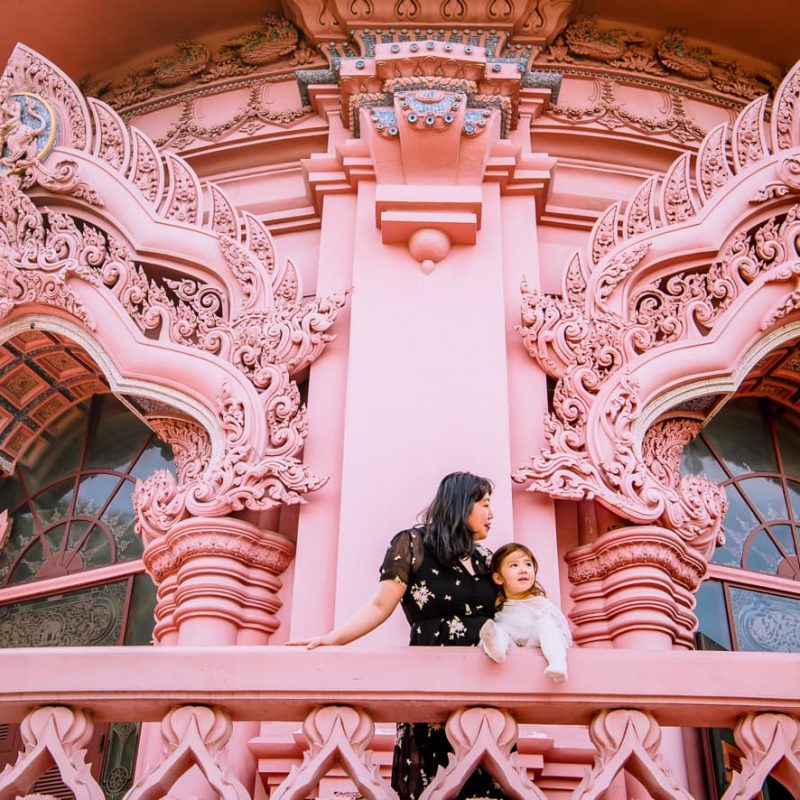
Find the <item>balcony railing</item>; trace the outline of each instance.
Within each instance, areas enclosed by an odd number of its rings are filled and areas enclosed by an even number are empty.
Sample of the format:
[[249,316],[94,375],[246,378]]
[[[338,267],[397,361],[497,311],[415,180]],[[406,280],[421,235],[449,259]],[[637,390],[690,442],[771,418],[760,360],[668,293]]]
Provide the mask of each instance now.
[[96,721],[161,721],[165,748],[162,762],[149,767],[128,793],[127,800],[162,797],[187,769],[196,763],[221,797],[245,800],[249,792],[223,769],[223,752],[234,721],[302,721],[307,749],[303,762],[273,791],[272,798],[307,798],[334,763],[347,774],[363,797],[395,797],[369,756],[376,722],[421,721],[445,723],[456,753],[427,789],[425,799],[454,797],[466,778],[479,763],[491,772],[509,796],[545,798],[513,753],[520,723],[588,725],[596,757],[572,796],[584,799],[599,797],[624,768],[655,797],[688,800],[660,756],[661,726],[733,728],[744,759],[724,799],[756,797],[766,776],[770,773],[800,798],[800,658],[791,654],[572,649],[569,681],[553,685],[542,673],[544,662],[535,651],[521,651],[499,666],[472,648],[321,648],[315,651],[284,647],[190,648],[112,648],[24,649],[0,651],[0,722],[21,722],[25,748],[17,762],[0,775],[0,800],[26,795],[41,772],[55,763],[77,800],[103,798],[83,761],[82,749]]

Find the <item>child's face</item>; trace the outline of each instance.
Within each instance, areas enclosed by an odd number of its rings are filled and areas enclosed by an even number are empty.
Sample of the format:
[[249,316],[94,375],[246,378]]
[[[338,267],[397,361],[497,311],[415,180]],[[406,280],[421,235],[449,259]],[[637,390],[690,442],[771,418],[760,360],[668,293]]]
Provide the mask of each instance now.
[[521,551],[513,551],[504,558],[498,570],[491,575],[495,583],[503,587],[506,599],[522,599],[529,594],[535,583],[536,576],[533,561]]

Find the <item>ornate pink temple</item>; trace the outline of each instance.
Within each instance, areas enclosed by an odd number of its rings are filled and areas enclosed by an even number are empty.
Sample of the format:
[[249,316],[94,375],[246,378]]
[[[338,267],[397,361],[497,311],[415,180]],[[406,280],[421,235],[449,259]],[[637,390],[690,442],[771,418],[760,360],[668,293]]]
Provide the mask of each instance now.
[[[507,797],[546,800],[784,800],[800,794],[800,62],[795,13],[775,15],[772,46],[692,10],[566,0],[267,0],[186,12],[181,25],[137,31],[130,10],[100,10],[82,25],[128,25],[129,48],[73,54],[37,32],[8,51],[0,94],[0,800],[397,798],[389,783],[395,722],[443,724],[454,752],[418,800],[454,799],[477,766],[489,772]],[[498,665],[476,648],[409,648],[401,614],[349,647],[307,651],[284,643],[329,631],[372,594],[389,537],[414,523],[444,474],[460,469],[491,477],[495,517],[490,548],[515,539],[534,550],[548,595],[569,617],[574,637],[566,683],[549,682],[539,650],[519,649]]]

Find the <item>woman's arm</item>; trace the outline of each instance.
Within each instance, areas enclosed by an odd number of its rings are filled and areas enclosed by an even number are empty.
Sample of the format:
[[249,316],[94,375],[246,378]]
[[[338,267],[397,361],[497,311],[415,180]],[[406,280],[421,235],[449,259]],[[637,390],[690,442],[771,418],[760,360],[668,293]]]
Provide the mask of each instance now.
[[406,591],[406,584],[393,580],[384,580],[379,583],[378,588],[374,596],[356,611],[344,622],[338,627],[326,634],[309,639],[292,641],[287,645],[305,646],[309,649],[329,645],[342,645],[347,644],[365,635],[379,626],[391,615]]

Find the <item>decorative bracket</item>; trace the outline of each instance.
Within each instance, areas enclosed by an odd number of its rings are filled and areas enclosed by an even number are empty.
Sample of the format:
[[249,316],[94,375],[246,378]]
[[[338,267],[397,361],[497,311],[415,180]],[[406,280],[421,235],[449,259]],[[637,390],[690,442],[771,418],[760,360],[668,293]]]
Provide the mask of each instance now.
[[721,800],[747,800],[758,795],[766,779],[770,774],[783,785],[793,797],[800,797],[800,723],[797,719],[784,714],[764,713],[749,713],[738,722],[734,732],[735,741],[744,754],[739,772],[735,773],[730,785]]
[[518,730],[516,722],[506,710],[478,707],[458,710],[451,715],[446,724],[447,737],[455,750],[446,767],[442,767],[420,797],[420,800],[442,800],[449,797],[455,797],[478,766],[483,766],[499,785],[506,795],[521,800],[546,800],[546,796],[527,776],[525,770],[516,765],[511,750],[517,738]]
[[171,710],[161,723],[161,732],[167,747],[167,755],[158,766],[148,768],[143,776],[127,793],[126,800],[156,800],[167,795],[176,781],[194,765],[198,767],[210,785],[223,800],[249,800],[250,796],[242,784],[225,770],[221,763],[223,748],[232,734],[232,723],[228,714],[221,709],[202,706],[184,706]]
[[[366,44],[367,35],[357,38],[365,48],[364,56],[337,58],[341,120],[357,138],[338,145],[335,159],[328,154],[303,162],[313,193],[343,191],[343,179],[350,186],[373,174],[377,182],[376,219],[384,244],[405,244],[426,273],[447,256],[452,244],[474,245],[480,225],[484,181],[500,182],[503,192],[526,193],[541,197],[547,190],[553,160],[544,154],[530,153],[529,137],[510,138],[520,119],[537,116],[549,103],[551,88],[532,85],[525,62],[494,56],[500,36],[485,30],[478,37],[450,35],[430,30],[425,38],[396,35]],[[309,95],[330,109],[331,94],[310,88]]]
[[596,800],[602,797],[618,773],[624,768],[644,786],[654,800],[692,800],[691,796],[677,784],[668,769],[662,765],[658,750],[661,742],[660,727],[651,714],[636,710],[616,709],[598,713],[591,722],[589,731],[590,737],[598,752],[593,767],[585,776],[573,795],[574,800]]
[[329,706],[313,710],[304,721],[303,728],[309,747],[300,766],[293,768],[285,780],[272,795],[272,800],[300,800],[308,796],[335,762],[339,763],[354,783],[360,795],[370,800],[397,800],[397,795],[380,776],[376,766],[372,765],[366,751],[374,736],[375,730],[371,718],[362,710],[344,706]]
[[0,800],[9,800],[29,793],[40,776],[55,764],[61,779],[74,795],[75,800],[104,800],[103,791],[91,775],[90,765],[85,762],[86,752],[84,746],[90,741],[93,731],[93,723],[85,712],[61,706],[45,706],[30,712],[21,723],[21,732],[24,748],[13,765],[9,764],[0,775]]

